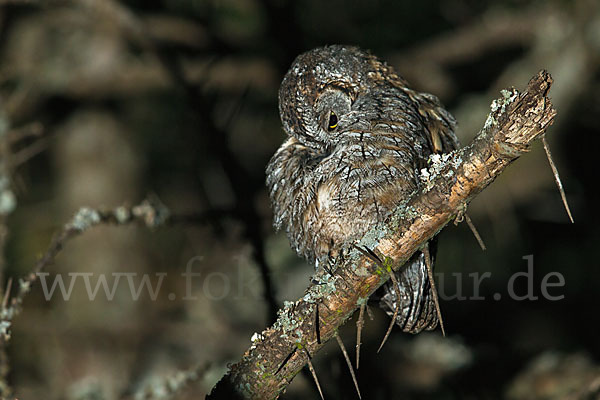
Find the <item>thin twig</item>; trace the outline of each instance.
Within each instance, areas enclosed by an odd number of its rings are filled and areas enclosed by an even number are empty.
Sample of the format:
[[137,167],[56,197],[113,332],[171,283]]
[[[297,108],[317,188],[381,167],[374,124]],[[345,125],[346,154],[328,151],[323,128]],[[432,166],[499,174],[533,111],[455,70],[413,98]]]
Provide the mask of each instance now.
[[8,301],[12,287],[12,277],[9,277],[7,284],[2,301],[2,309],[6,309],[7,305],[8,305]]
[[467,224],[475,237],[481,249],[484,251],[486,250],[486,246],[480,235],[478,231],[468,214],[465,211],[464,215],[465,221],[466,219]]
[[314,381],[317,387],[319,393],[322,400],[324,400],[324,398],[322,390],[318,379],[314,368],[311,361],[311,357],[307,350],[305,348],[304,350],[308,358],[308,362],[307,363],[310,371],[312,375]]
[[360,391],[354,370],[348,354],[342,340],[341,339],[338,333],[336,333],[335,337],[346,361],[349,370],[357,393],[360,400],[361,399],[362,399]]
[[[398,304],[396,304],[393,315],[385,335],[377,351],[378,354],[386,342],[392,330],[394,325],[395,325],[397,316],[398,316],[399,310]],[[389,275],[392,280],[394,285],[394,289],[396,293],[396,296],[400,296],[400,289],[398,281],[393,270],[391,270]]]
[[287,363],[296,352],[298,348],[294,348],[287,356],[280,365],[275,373],[276,376],[283,368],[284,368]]
[[[360,251],[364,255],[371,259],[374,263],[384,270],[388,270],[391,279],[394,285],[394,289],[399,297],[400,291],[400,287],[394,272],[391,268],[386,268],[383,263],[380,257],[372,250],[367,247],[362,247],[355,245],[353,246]],[[377,351],[378,354],[386,342],[392,330],[399,312],[399,308],[395,306],[394,312],[387,330],[385,335]],[[361,347],[360,346],[359,341],[357,341],[357,348]],[[358,352],[357,354],[357,366],[358,364]],[[356,335],[359,335],[358,331]]]
[[542,141],[545,152],[551,168],[557,185],[559,190],[564,207],[566,211],[571,222],[571,223],[575,223],[571,213],[566,196],[559,174],[558,170],[554,162],[545,136],[542,136]]
[[433,271],[433,267],[431,261],[431,255],[429,249],[429,244],[426,244],[422,249],[424,256],[431,288],[432,292],[432,295],[436,309],[437,314],[443,336],[446,336],[445,331],[439,300],[437,291],[434,279]]
[[10,161],[13,168],[21,165],[27,162],[35,156],[41,153],[47,149],[51,141],[47,138],[40,138],[28,146],[23,149],[19,151],[14,153]]
[[38,138],[44,134],[44,126],[39,122],[33,122],[21,127],[10,130],[7,134],[9,144],[13,144],[18,142],[27,138]]
[[315,307],[315,327],[316,339],[318,344],[321,344],[320,327],[319,308],[319,303],[317,303]]
[[356,351],[356,368],[358,371],[359,367],[360,354],[361,342],[361,337],[362,331],[364,324],[364,313],[366,305],[362,303],[360,307],[358,319],[356,323],[357,328]]
[[370,321],[373,321],[375,317],[373,312],[367,303],[366,308],[367,316],[368,316]]

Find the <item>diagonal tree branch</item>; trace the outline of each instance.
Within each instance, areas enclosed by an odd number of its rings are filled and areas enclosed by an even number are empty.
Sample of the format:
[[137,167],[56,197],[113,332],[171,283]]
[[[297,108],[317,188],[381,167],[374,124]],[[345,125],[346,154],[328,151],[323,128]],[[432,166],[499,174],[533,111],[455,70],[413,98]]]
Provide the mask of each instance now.
[[[390,269],[397,270],[422,246],[456,216],[464,212],[468,203],[487,186],[513,161],[528,150],[531,142],[543,135],[556,114],[547,95],[552,82],[551,76],[544,70],[531,79],[525,91],[520,93],[514,89],[502,90],[502,97],[492,103],[490,113],[483,128],[470,145],[449,154],[434,157],[424,189],[413,194],[404,204],[400,205],[384,226],[373,229],[355,246],[367,248],[383,256],[383,263],[374,263],[371,258],[354,248],[350,249],[348,257],[338,262],[336,272],[332,276],[323,271],[315,278],[319,283],[308,287],[303,297],[295,302],[289,302],[279,311],[277,321],[259,335],[255,335],[251,346],[242,357],[214,387],[207,399],[230,399],[234,398],[263,399],[276,398],[307,363],[309,354],[314,355],[327,341],[335,336],[337,330],[374,291],[388,280]],[[320,341],[317,340],[315,315],[319,317]],[[316,314],[317,304],[320,311]]]

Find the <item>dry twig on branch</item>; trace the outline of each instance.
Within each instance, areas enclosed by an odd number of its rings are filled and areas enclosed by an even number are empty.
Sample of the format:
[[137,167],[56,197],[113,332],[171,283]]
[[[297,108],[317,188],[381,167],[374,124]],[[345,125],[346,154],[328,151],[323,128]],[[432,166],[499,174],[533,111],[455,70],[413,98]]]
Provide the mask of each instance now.
[[[370,249],[369,253],[377,254],[382,262],[374,262],[372,258],[357,249],[351,250],[349,256],[339,262],[333,276],[322,270],[315,280],[321,284],[312,284],[301,299],[286,304],[275,323],[253,339],[253,343],[238,363],[234,364],[213,390],[207,399],[229,399],[233,398],[264,399],[276,398],[307,363],[309,354],[315,355],[325,343],[337,334],[337,330],[389,277],[390,269],[397,270],[420,248],[458,214],[462,214],[471,200],[486,187],[512,162],[528,150],[531,142],[543,135],[556,114],[547,95],[553,80],[546,71],[542,71],[531,79],[525,91],[520,93],[514,89],[502,91],[502,97],[492,103],[491,112],[479,135],[468,146],[434,160],[429,172],[430,178],[422,191],[415,193],[406,203],[399,206],[384,226],[370,231],[356,246]],[[320,330],[320,341],[314,329],[318,326]],[[315,320],[315,314],[319,319],[318,325]]]

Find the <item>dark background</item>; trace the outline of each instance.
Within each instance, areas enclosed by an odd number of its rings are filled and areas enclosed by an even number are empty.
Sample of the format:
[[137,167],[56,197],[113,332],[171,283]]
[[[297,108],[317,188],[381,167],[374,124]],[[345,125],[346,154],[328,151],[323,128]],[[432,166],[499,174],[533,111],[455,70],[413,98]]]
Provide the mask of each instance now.
[[[0,173],[16,198],[16,209],[0,211],[2,284],[26,275],[57,232],[81,206],[105,208],[137,204],[149,194],[155,195],[176,215],[191,215],[193,220],[151,231],[142,225],[96,227],[70,242],[47,271],[49,286],[57,273],[67,281],[72,272],[107,274],[133,272],[157,282],[157,273],[167,273],[155,301],[145,292],[134,301],[123,279],[112,301],[101,294],[91,302],[81,281],[75,284],[71,298],[45,300],[38,281],[25,300],[23,311],[14,321],[4,378],[19,399],[113,399],[151,392],[181,371],[199,371],[199,376],[172,396],[189,400],[204,395],[249,346],[252,333],[264,330],[283,301],[297,300],[308,283],[313,268],[295,256],[284,235],[273,232],[268,198],[264,186],[264,166],[284,138],[277,110],[277,90],[284,73],[297,55],[316,46],[339,43],[366,47],[395,67],[415,88],[436,94],[457,118],[461,143],[468,143],[484,123],[491,102],[505,86],[523,87],[538,70],[547,69],[555,79],[550,95],[559,114],[547,134],[576,222],[570,225],[540,142],[473,202],[468,210],[488,247],[483,253],[465,224],[448,226],[440,236],[437,267],[447,338],[437,332],[410,336],[395,330],[380,355],[375,353],[389,320],[376,306],[366,323],[358,378],[364,399],[591,399],[600,396],[600,346],[598,340],[600,268],[594,251],[600,242],[596,221],[600,99],[600,7],[596,0],[515,1],[444,0],[404,1],[238,0],[38,1],[0,1]],[[357,398],[338,346],[331,345],[315,356],[314,363],[327,399]],[[533,255],[532,293],[538,300],[519,300],[508,291],[512,274],[527,271],[526,255]],[[282,399],[318,398],[310,376],[299,374]],[[540,288],[545,274],[558,271],[566,284],[547,290],[561,300],[544,299]],[[185,299],[186,283],[181,274],[188,264],[201,275],[191,280],[195,300]],[[353,318],[340,331],[353,358],[355,331]],[[514,281],[516,295],[527,294],[529,282],[523,276]],[[490,272],[479,286],[479,301],[472,280]],[[459,292],[468,299],[447,298]]]

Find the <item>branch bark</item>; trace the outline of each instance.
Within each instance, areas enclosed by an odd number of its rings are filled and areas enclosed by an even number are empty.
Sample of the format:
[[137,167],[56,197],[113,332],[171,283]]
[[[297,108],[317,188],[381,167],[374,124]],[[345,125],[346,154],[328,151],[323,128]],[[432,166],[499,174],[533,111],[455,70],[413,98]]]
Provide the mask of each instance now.
[[[471,144],[452,153],[434,158],[423,190],[415,193],[404,203],[399,206],[384,226],[371,230],[356,246],[372,250],[383,262],[377,263],[365,252],[354,249],[349,252],[349,256],[339,262],[333,276],[323,271],[315,278],[321,284],[310,284],[302,298],[294,302],[286,302],[285,307],[279,311],[277,321],[259,335],[253,337],[251,346],[242,357],[215,386],[207,399],[269,399],[278,397],[308,360],[308,354],[313,355],[330,339],[335,336],[337,330],[389,277],[390,269],[397,270],[422,246],[456,216],[464,212],[468,203],[487,186],[512,162],[528,150],[531,143],[544,134],[556,114],[547,95],[553,80],[546,71],[541,71],[531,79],[525,91],[521,93],[514,89],[502,90],[502,97],[492,103],[490,113],[483,128]],[[316,333],[317,325],[320,329],[320,341]]]

